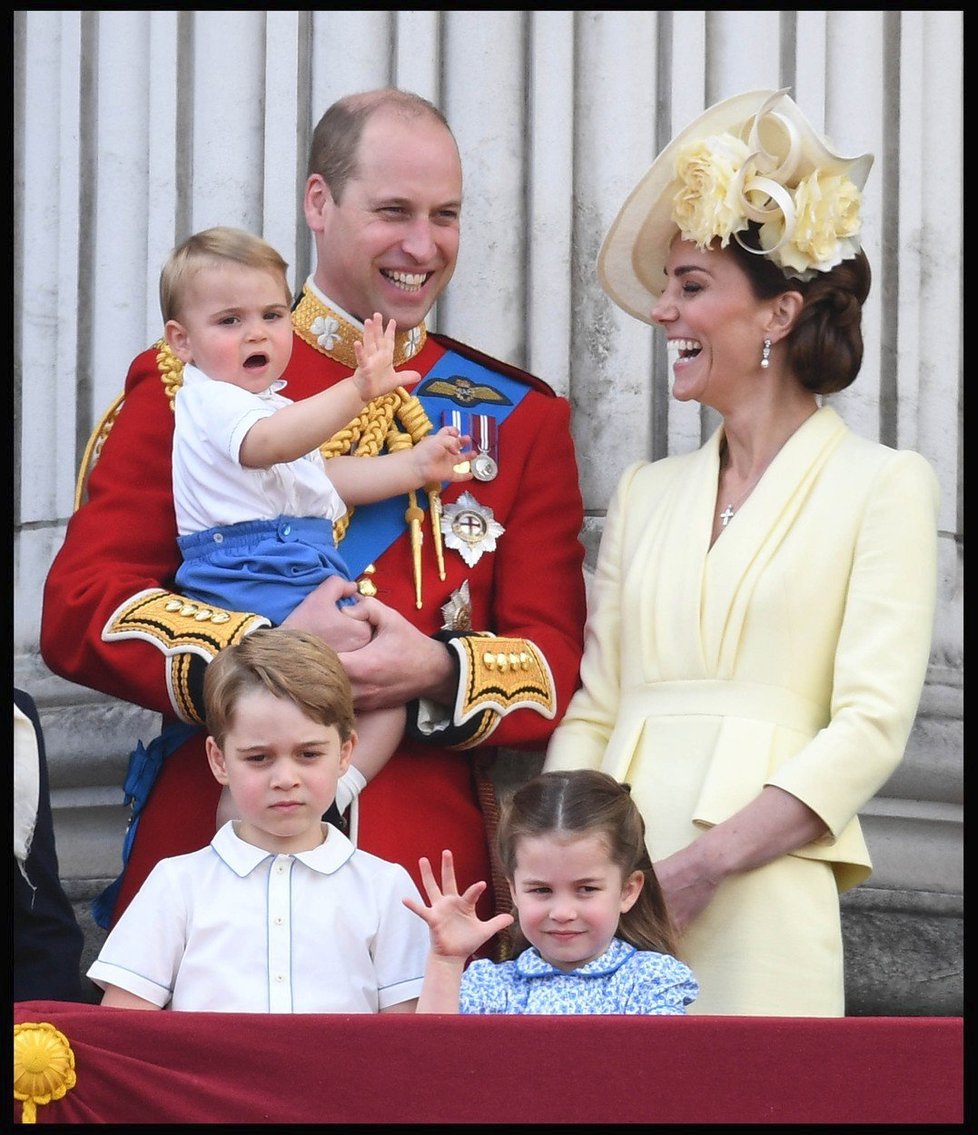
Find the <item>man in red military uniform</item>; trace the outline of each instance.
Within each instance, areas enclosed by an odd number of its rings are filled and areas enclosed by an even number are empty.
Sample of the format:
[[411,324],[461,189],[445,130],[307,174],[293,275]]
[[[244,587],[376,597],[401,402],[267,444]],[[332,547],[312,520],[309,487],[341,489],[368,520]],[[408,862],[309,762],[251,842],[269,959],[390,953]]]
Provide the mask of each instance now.
[[[473,481],[356,509],[338,536],[376,634],[362,650],[342,655],[360,709],[407,703],[408,727],[399,750],[359,797],[358,846],[404,865],[417,880],[419,855],[436,862],[443,848],[452,848],[461,885],[492,877],[488,833],[495,805],[486,769],[497,747],[541,750],[577,685],[585,610],[581,530],[583,512],[567,402],[531,376],[425,328],[425,317],[455,271],[463,181],[457,146],[440,112],[415,95],[389,90],[350,96],[329,109],[314,132],[304,203],[318,261],[293,310],[295,340],[286,393],[297,401],[351,374],[363,319],[377,310],[397,323],[395,363],[422,373],[416,387],[379,399],[324,447],[325,455],[370,454],[411,443],[449,421],[473,436]],[[132,361],[120,407],[105,419],[82,500],[46,581],[41,633],[41,655],[54,673],[164,714],[164,736],[135,754],[125,789],[137,806],[113,922],[160,858],[204,847],[213,836],[218,789],[204,757],[201,690],[204,667],[218,651],[268,622],[252,612],[221,611],[187,601],[171,589],[179,558],[171,485],[172,396],[181,379],[181,364],[161,342]],[[344,581],[331,578],[299,605],[287,621],[328,638]],[[483,916],[492,908],[491,887],[481,901]]]

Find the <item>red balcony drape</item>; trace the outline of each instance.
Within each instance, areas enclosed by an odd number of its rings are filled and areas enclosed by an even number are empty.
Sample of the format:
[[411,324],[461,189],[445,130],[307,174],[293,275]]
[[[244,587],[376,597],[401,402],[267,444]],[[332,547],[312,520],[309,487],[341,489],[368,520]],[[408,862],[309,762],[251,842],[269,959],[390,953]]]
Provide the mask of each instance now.
[[[963,1018],[523,1017],[260,1015],[128,1011],[89,1005],[35,1001],[14,1005],[14,1023],[27,1040],[27,1024],[46,1025],[65,1039],[74,1061],[74,1084],[58,1099],[36,1105],[36,1123],[347,1123],[351,1124],[872,1123],[959,1123],[963,1121]],[[14,1100],[14,1121],[22,1122],[22,1102]]]

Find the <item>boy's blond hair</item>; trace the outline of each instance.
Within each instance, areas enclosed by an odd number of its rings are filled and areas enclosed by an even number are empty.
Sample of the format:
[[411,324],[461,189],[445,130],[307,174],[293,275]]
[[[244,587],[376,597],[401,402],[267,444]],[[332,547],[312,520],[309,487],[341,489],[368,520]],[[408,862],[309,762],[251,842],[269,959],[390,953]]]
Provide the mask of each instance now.
[[281,275],[287,305],[291,306],[292,297],[287,278],[288,264],[274,248],[260,237],[240,229],[225,227],[215,227],[192,234],[170,253],[161,271],[159,287],[161,311],[164,323],[180,319],[189,281],[203,268],[231,262]]
[[207,729],[219,747],[223,748],[226,733],[232,727],[235,710],[244,694],[264,689],[276,697],[290,699],[310,719],[327,726],[335,726],[343,743],[350,738],[355,726],[351,684],[335,651],[314,635],[297,629],[280,627],[255,630],[239,643],[225,648],[206,668],[203,687]]

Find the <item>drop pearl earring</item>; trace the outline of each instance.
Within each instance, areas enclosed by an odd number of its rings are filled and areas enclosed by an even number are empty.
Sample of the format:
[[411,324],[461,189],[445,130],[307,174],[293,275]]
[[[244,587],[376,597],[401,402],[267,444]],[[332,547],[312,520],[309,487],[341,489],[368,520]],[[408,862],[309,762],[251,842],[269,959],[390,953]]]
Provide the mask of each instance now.
[[772,344],[771,340],[769,338],[765,338],[763,342],[762,353],[760,363],[761,368],[766,369],[770,366],[770,356]]

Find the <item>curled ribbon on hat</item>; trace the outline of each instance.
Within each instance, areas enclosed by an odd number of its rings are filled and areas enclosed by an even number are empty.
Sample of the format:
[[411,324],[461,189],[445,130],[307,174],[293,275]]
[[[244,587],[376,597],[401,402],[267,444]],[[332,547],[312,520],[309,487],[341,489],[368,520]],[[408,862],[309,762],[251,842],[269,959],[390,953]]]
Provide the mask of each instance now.
[[[762,248],[754,248],[744,242],[736,232],[733,236],[746,251],[760,255],[769,255],[790,239],[794,232],[796,219],[793,197],[782,185],[768,177],[752,176],[748,178],[746,165],[740,172],[736,188],[740,194],[743,211],[746,217],[762,224],[775,221],[779,212],[783,218],[783,230],[780,238],[772,247]],[[776,202],[774,207],[760,208],[752,204],[750,194],[759,192],[763,193],[766,199]]]
[[[801,155],[801,136],[791,120],[771,109],[785,92],[779,91],[764,103],[754,118],[747,143],[751,153],[738,175],[734,189],[739,193],[744,216],[761,224],[776,221],[779,211],[783,219],[783,229],[779,240],[769,247],[754,248],[744,243],[736,233],[735,238],[746,251],[760,255],[770,255],[791,239],[795,229],[796,215],[794,200],[790,192],[783,186],[795,176]],[[775,121],[783,128],[788,143],[787,151],[781,159],[762,146],[760,135],[760,123]],[[772,206],[760,207],[755,203],[757,194],[763,194],[762,200],[775,202]],[[747,173],[752,167],[767,176]]]
[[[753,152],[754,159],[764,158],[757,163],[760,170],[780,182],[788,183],[797,171],[801,154],[801,139],[799,131],[789,118],[771,109],[786,93],[786,88],[770,97],[762,106],[753,120],[748,142],[749,147]],[[760,140],[760,124],[766,121],[775,121],[781,124],[788,138],[788,150],[779,165],[777,156],[764,149]]]
[[[766,257],[792,238],[795,222],[794,199],[784,186],[791,182],[801,158],[801,136],[790,119],[772,109],[785,92],[779,91],[767,100],[754,117],[747,143],[752,153],[737,176],[735,190],[740,193],[744,216],[763,225],[777,219],[778,210],[784,219],[784,228],[779,241],[766,249],[753,249],[734,233],[734,237],[744,250]],[[766,119],[776,121],[784,130],[787,141],[787,151],[781,161],[760,142],[760,123]],[[766,208],[758,208],[754,194],[764,194],[764,200],[776,202]],[[759,174],[747,175],[751,167],[758,170]]]

